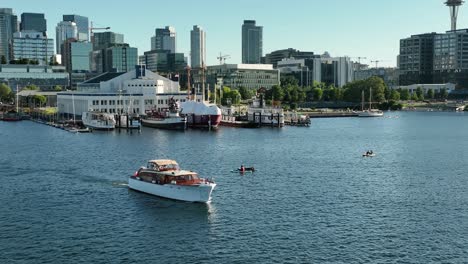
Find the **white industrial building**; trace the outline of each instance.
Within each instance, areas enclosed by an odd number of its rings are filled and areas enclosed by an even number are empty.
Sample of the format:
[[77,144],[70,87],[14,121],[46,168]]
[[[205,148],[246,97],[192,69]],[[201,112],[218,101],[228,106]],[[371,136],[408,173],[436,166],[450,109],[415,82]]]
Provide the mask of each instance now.
[[78,84],[77,91],[73,91],[58,93],[57,100],[58,112],[62,115],[72,115],[81,116],[83,112],[92,110],[110,113],[136,113],[142,115],[149,111],[158,110],[168,107],[168,100],[172,97],[180,102],[185,102],[188,96],[186,92],[181,92],[179,83],[163,77],[146,69],[144,66],[137,66],[136,69],[125,73],[105,73],[101,75],[82,83]]
[[435,92],[439,92],[443,89],[444,89],[449,93],[450,93],[455,90],[456,86],[455,84],[451,83],[447,83],[445,84],[416,84],[405,86],[396,86],[392,88],[396,89],[409,90],[410,94],[411,94],[415,93],[418,88],[421,88],[426,95],[429,90],[433,90]]

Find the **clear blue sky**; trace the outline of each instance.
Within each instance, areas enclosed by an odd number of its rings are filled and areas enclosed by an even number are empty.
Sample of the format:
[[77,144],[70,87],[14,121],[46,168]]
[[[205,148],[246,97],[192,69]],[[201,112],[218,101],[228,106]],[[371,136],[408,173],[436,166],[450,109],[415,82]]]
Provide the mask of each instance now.
[[[263,39],[263,54],[279,49],[291,48],[318,53],[329,52],[333,56],[367,57],[366,64],[371,60],[386,60],[379,65],[388,66],[395,66],[399,48],[399,39],[415,34],[430,32],[444,32],[450,29],[449,9],[443,5],[444,0],[290,0],[286,1],[272,0],[237,0],[233,1],[219,0],[181,0],[177,1],[145,0],[135,1],[109,0],[1,0],[1,7],[13,8],[18,17],[22,12],[32,12],[45,13],[48,25],[48,33],[51,38],[55,38],[55,26],[61,19],[63,14],[76,14],[86,16],[98,26],[111,26],[111,31],[124,34],[126,42],[139,49],[139,55],[150,49],[150,38],[154,33],[154,29],[168,25],[175,26],[177,33],[177,46],[178,52],[190,53],[190,31],[194,24],[202,26],[207,31],[207,60],[209,65],[218,63],[216,58],[220,52],[233,56],[227,63],[241,63],[241,26],[244,19],[255,19],[259,25],[264,26]],[[458,28],[468,28],[468,3],[460,9]]]

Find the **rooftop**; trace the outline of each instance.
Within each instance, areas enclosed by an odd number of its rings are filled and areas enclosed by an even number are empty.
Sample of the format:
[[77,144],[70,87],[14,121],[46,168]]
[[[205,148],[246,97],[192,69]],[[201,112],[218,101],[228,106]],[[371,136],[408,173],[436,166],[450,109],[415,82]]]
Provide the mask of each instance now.
[[116,72],[118,73],[111,72],[107,72],[96,77],[83,82],[83,84],[99,84],[99,83],[108,81],[117,77],[123,74],[125,74],[125,72]]

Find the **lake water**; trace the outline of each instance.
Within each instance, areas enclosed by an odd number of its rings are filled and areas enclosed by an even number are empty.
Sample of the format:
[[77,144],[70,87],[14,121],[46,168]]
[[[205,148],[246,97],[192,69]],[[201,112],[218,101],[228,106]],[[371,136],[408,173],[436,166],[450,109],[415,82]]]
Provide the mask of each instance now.
[[[27,121],[16,123],[0,123],[0,263],[468,263],[468,115],[455,113],[417,113],[395,112],[386,114],[394,118],[361,119],[357,118],[313,119],[310,128],[286,127],[282,129],[238,129],[221,127],[217,132],[199,131],[175,132],[142,128],[141,133],[96,132],[89,134],[75,134]],[[210,204],[194,204],[163,199],[128,190],[126,179],[148,160],[156,158],[175,158],[183,168],[197,171],[203,176],[214,177],[217,185]],[[257,173],[243,175],[229,172],[242,164],[256,167]],[[371,148],[378,155],[373,158],[362,158],[362,153]]]

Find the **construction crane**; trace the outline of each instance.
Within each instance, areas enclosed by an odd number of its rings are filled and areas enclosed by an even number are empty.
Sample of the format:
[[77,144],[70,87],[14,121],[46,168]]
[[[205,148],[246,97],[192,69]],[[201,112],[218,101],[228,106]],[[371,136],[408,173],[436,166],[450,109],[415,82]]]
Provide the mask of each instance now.
[[92,20],[90,24],[89,30],[92,44],[94,41],[94,30],[108,30],[111,28],[109,27],[94,27]]
[[359,64],[361,64],[361,59],[368,59],[365,57],[351,57],[351,59],[357,59]]
[[371,63],[375,63],[375,68],[378,68],[378,64],[381,62],[384,62],[386,60],[373,60],[375,61],[371,61]]
[[226,59],[232,58],[231,57],[230,55],[222,55],[222,53],[220,53],[219,57],[216,58],[220,61],[219,62],[221,66],[224,62],[224,64],[226,63]]

